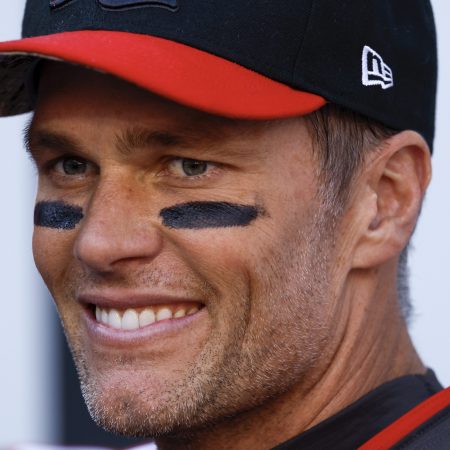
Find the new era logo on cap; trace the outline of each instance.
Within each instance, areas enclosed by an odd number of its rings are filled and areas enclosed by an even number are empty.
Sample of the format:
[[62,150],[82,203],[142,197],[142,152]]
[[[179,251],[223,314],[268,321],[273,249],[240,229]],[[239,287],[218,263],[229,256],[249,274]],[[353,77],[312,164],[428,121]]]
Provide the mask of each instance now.
[[[110,9],[123,9],[144,6],[160,6],[167,7],[171,9],[176,9],[178,6],[177,0],[97,0],[102,7]],[[50,9],[56,9],[65,5],[69,3],[74,0],[50,0]]]
[[369,86],[380,85],[384,90],[394,86],[393,73],[390,67],[385,63],[380,55],[368,46],[364,46],[362,58],[362,69],[363,73],[362,78],[362,82],[364,86]]

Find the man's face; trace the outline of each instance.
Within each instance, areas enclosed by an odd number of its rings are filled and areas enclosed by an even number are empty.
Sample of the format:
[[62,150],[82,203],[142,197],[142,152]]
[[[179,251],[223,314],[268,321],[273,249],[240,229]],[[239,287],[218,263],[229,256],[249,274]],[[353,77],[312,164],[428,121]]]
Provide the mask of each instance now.
[[33,247],[36,263],[57,304],[81,379],[83,393],[92,414],[103,426],[120,433],[150,435],[195,427],[275,401],[282,395],[299,389],[311,373],[326,363],[339,333],[340,311],[331,292],[334,243],[317,196],[317,166],[312,155],[310,137],[300,118],[262,123],[221,119],[171,103],[111,77],[72,67],[52,63],[43,72],[38,102],[30,133],[30,147],[40,173]]

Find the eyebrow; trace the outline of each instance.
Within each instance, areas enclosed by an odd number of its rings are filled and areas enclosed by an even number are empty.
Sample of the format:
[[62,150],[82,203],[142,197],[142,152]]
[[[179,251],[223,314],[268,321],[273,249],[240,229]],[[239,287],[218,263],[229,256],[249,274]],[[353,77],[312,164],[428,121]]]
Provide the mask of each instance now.
[[[120,152],[127,155],[131,154],[133,150],[140,148],[163,147],[163,148],[180,147],[186,148],[193,147],[198,144],[201,139],[196,139],[192,136],[186,136],[168,131],[162,130],[152,130],[141,127],[134,127],[116,136],[116,146]],[[60,151],[64,149],[65,152],[72,153],[83,153],[82,146],[74,139],[67,135],[60,133],[43,129],[33,130],[31,121],[25,127],[23,131],[23,140],[26,151],[34,158],[40,149]]]
[[43,149],[59,151],[63,148],[65,152],[74,153],[78,153],[82,152],[82,148],[75,140],[68,136],[60,133],[43,130],[32,131],[31,123],[24,128],[23,135],[24,145],[27,152],[33,159],[36,159],[36,155],[40,149]]
[[[206,122],[199,132],[197,127],[184,127],[177,130],[165,129],[153,129],[142,126],[135,126],[118,133],[115,138],[115,145],[118,151],[124,155],[128,156],[138,149],[146,148],[151,149],[174,149],[178,148],[214,151],[221,152],[216,146],[216,142],[225,142],[230,136],[230,126],[210,126]],[[40,150],[48,150],[61,151],[83,155],[87,153],[77,139],[60,132],[44,129],[34,129],[32,119],[25,127],[23,132],[24,144],[27,152],[35,160]],[[234,150],[226,149],[230,153],[234,153]],[[242,139],[245,133],[240,133]]]

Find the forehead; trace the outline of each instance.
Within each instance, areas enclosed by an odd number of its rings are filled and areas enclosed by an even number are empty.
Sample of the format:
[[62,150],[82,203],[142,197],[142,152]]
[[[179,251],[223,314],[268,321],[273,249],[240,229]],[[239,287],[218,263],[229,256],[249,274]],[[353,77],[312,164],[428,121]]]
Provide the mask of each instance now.
[[216,139],[238,137],[242,139],[254,135],[259,135],[283,122],[283,120],[273,120],[269,121],[232,119],[209,114],[177,103],[147,91],[113,76],[70,64],[55,62],[45,62],[40,71],[38,92],[35,113],[36,119],[56,120],[62,121],[66,119],[75,120],[85,119],[96,122],[112,118],[129,123],[152,122],[166,125],[173,124],[180,130],[201,132],[206,138],[210,137]]
[[301,117],[263,121],[230,119],[213,115],[184,106],[159,96],[112,76],[65,63],[49,62],[42,65],[34,118],[25,140],[36,145],[40,140],[40,136],[56,135],[66,137],[77,146],[90,152],[97,148],[108,149],[112,146],[119,149],[125,141],[127,148],[150,148],[168,151],[186,149],[192,158],[212,160],[216,157],[231,159],[235,162],[250,164],[269,164],[275,170],[280,170],[284,163],[279,159],[294,158],[296,165],[309,172],[317,163],[315,154],[312,150],[312,140],[305,120]]

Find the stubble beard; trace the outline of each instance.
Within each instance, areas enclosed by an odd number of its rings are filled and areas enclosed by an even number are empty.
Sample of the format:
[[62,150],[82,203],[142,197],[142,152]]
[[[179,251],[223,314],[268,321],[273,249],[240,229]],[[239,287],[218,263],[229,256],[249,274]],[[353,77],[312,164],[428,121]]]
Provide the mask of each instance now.
[[[142,378],[142,389],[138,393],[135,388],[127,389],[125,382],[120,390],[108,390],[103,387],[101,376],[93,372],[84,353],[79,339],[71,339],[71,348],[81,383],[82,393],[90,413],[96,423],[110,432],[133,437],[182,436],[209,427],[257,407],[288,391],[308,376],[308,372],[316,367],[327,344],[327,330],[322,321],[322,311],[327,302],[328,278],[328,250],[333,244],[329,225],[323,219],[323,214],[317,213],[308,230],[298,235],[295,242],[290,241],[281,251],[274,252],[256,277],[258,281],[245,291],[245,297],[239,288],[235,288],[234,297],[244,313],[227,336],[214,336],[187,369],[183,377],[175,383],[160,381],[157,402],[145,388],[146,384],[154,386],[151,373]],[[257,303],[264,306],[262,314],[272,316],[270,321],[255,322],[250,328],[251,305]]]

